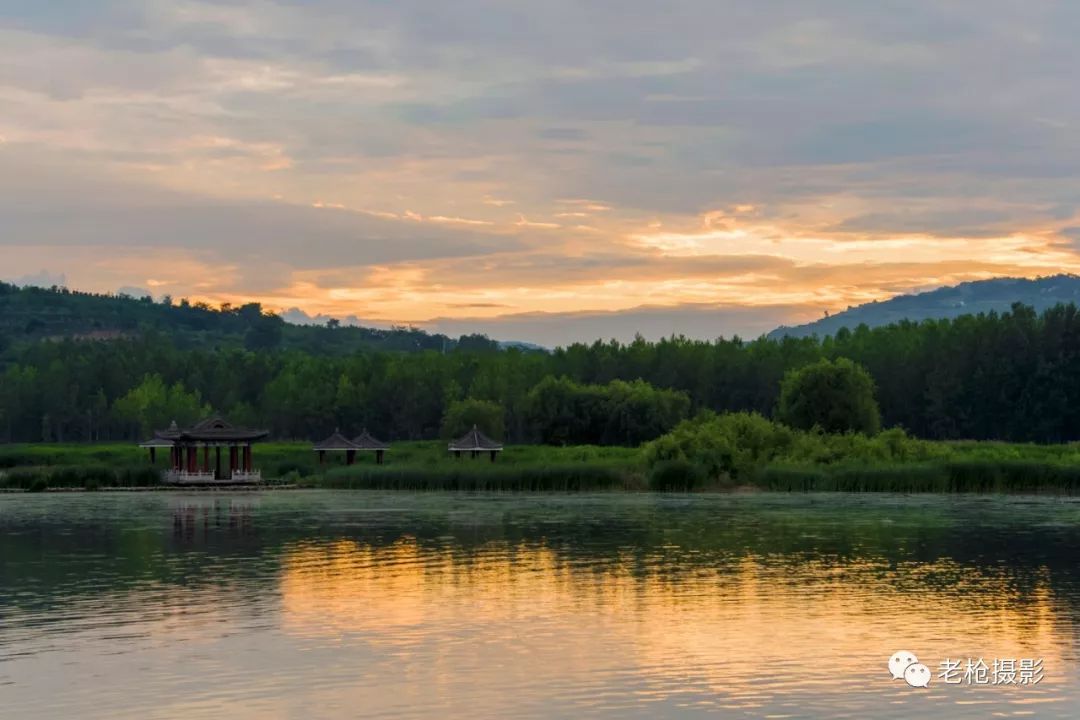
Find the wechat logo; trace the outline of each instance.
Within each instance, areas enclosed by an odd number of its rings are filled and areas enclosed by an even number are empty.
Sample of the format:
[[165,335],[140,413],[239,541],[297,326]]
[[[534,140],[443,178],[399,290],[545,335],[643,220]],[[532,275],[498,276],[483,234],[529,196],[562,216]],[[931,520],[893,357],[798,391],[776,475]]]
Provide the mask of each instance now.
[[906,651],[898,651],[891,656],[888,662],[888,667],[893,680],[903,679],[910,687],[927,688],[932,677],[930,670],[926,665],[920,663],[914,653]]

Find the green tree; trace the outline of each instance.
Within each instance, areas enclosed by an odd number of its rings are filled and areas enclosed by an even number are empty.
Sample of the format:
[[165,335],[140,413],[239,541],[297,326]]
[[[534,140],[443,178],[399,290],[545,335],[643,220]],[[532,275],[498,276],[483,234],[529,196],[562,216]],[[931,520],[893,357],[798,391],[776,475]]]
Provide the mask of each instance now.
[[481,431],[494,439],[501,439],[504,434],[504,414],[502,406],[493,402],[470,398],[462,399],[450,403],[444,415],[441,428],[441,434],[444,439],[451,439],[459,437],[469,431],[474,425]]
[[250,350],[269,350],[278,347],[282,340],[284,323],[279,316],[263,314],[251,322],[250,327],[245,336],[245,347]]
[[782,381],[777,417],[781,422],[798,429],[819,428],[828,433],[842,433],[852,431],[875,435],[880,429],[880,413],[876,402],[874,381],[865,369],[845,357],[834,360],[822,360],[787,373]]
[[160,375],[152,374],[144,377],[141,383],[115,402],[113,408],[118,419],[129,424],[137,426],[142,435],[148,436],[155,430],[164,428],[174,421],[180,426],[191,425],[210,414],[210,407],[202,403],[198,392],[188,392],[180,382],[168,387]]

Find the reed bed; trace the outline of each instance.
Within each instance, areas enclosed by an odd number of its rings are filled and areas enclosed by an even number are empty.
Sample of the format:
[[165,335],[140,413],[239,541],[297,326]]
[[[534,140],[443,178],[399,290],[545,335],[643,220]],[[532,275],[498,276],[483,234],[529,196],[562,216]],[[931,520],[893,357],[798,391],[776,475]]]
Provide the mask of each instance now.
[[607,465],[580,464],[552,466],[462,467],[351,467],[332,470],[321,478],[314,479],[319,487],[342,489],[363,489],[421,491],[459,491],[480,492],[501,491],[524,492],[565,492],[631,490],[642,490],[646,487],[641,475],[624,468]]
[[755,484],[765,490],[795,492],[832,491],[836,492],[977,493],[1017,493],[1050,492],[1071,494],[1080,491],[1080,466],[1035,460],[977,459],[968,460],[873,467],[836,466],[826,467],[777,465],[764,468]]

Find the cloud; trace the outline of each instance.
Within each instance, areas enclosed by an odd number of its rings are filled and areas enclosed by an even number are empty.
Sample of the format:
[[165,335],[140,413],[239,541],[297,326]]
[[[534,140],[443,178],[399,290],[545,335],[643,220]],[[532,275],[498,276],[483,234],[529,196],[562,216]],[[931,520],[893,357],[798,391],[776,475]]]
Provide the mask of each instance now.
[[689,304],[672,307],[637,307],[617,312],[589,313],[535,313],[504,316],[493,319],[481,318],[440,318],[424,325],[428,328],[454,337],[476,331],[497,339],[529,342],[552,348],[579,342],[589,343],[597,339],[613,339],[629,343],[637,334],[655,340],[674,335],[711,339],[736,336],[754,338],[766,333],[792,318],[813,319],[817,316],[803,307],[785,305],[751,308],[724,305]]
[[12,284],[20,286],[29,286],[46,288],[53,287],[67,287],[67,282],[66,275],[62,273],[53,273],[43,269],[40,271],[12,277],[6,277],[5,279]]
[[[79,287],[106,290],[125,285],[218,299],[257,298],[312,314],[412,320],[503,314],[626,311],[645,302],[671,307],[741,307],[817,308],[988,273],[1025,274],[1076,268],[1080,150],[1080,96],[1073,92],[1080,53],[1071,31],[1080,21],[1080,5],[984,0],[977,11],[951,3],[882,4],[847,0],[748,3],[731,0],[602,3],[463,0],[451,4],[365,0],[118,0],[97,7],[18,0],[0,6],[0,245],[13,277],[48,267]],[[649,327],[678,314],[629,314]]]
[[135,298],[153,298],[152,293],[144,288],[129,286],[118,287],[117,294],[129,296]]

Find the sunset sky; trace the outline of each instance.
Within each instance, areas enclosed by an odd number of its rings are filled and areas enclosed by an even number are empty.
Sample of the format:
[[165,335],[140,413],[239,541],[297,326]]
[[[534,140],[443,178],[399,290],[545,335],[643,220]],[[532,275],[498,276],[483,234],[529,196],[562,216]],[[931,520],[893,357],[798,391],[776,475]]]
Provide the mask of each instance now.
[[276,310],[355,319],[364,324],[410,323],[455,334],[475,331],[551,345],[593,337],[750,335],[898,293],[991,276],[1080,272],[1080,43],[1080,3],[1046,0],[739,0],[426,0],[228,0],[3,0],[0,11],[0,278],[98,291],[132,288],[215,303],[257,300]]

